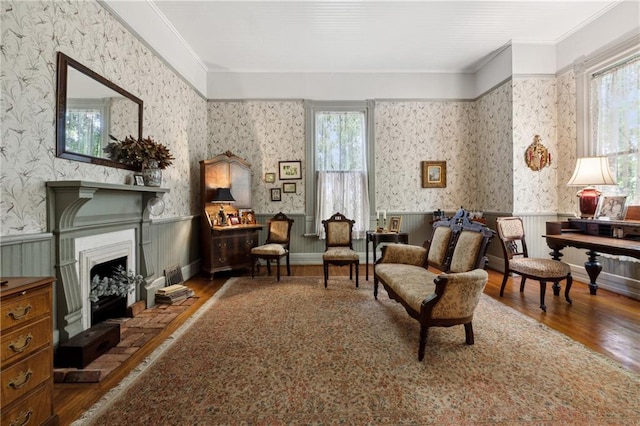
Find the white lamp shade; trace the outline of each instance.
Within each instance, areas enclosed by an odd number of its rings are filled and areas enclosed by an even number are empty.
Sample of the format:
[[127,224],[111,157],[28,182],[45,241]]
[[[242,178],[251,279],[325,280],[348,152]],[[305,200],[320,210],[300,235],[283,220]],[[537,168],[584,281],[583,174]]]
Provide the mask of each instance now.
[[567,184],[569,186],[611,185],[617,185],[611,174],[607,157],[586,157],[584,158],[578,158],[575,170],[571,178]]

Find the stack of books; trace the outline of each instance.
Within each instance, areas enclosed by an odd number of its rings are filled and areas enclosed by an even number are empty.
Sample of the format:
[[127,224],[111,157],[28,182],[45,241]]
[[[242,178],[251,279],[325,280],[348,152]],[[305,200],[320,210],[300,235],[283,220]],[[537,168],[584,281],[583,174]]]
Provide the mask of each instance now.
[[161,288],[156,291],[155,300],[156,303],[171,304],[185,299],[189,297],[194,296],[195,292],[184,285],[180,284],[175,284],[167,287]]

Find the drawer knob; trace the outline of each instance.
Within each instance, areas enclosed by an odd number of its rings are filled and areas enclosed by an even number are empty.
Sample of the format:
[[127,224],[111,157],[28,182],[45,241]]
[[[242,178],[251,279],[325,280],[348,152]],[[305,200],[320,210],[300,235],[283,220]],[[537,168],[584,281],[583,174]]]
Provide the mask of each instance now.
[[28,348],[33,338],[32,334],[30,333],[27,335],[22,335],[18,337],[15,341],[9,343],[8,347],[14,352],[17,353],[23,352],[24,350]]
[[26,317],[29,313],[32,308],[33,307],[29,304],[25,305],[27,306],[17,306],[14,310],[7,312],[7,316],[11,317],[14,320],[20,320]]
[[8,382],[8,387],[15,390],[21,389],[23,387],[28,383],[33,373],[31,369],[19,373],[18,376]]
[[28,411],[20,413],[18,417],[10,423],[10,426],[22,426],[26,425],[30,422],[31,418],[33,415],[33,409],[30,408]]

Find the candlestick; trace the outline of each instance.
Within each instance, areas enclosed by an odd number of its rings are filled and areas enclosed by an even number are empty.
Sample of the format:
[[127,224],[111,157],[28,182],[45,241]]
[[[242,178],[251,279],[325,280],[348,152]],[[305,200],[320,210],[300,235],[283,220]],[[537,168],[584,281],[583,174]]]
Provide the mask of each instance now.
[[383,218],[386,222],[386,211],[387,210],[383,211]]

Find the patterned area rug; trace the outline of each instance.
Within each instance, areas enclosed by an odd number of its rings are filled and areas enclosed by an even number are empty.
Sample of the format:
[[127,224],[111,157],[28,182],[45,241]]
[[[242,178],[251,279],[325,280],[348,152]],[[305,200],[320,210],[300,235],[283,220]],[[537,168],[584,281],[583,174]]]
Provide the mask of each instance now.
[[126,425],[315,424],[383,425],[466,424],[640,424],[640,377],[555,331],[528,318],[484,295],[474,317],[475,345],[466,346],[463,326],[430,330],[424,362],[417,361],[419,325],[382,290],[378,302],[373,298],[371,282],[361,282],[359,290],[346,278],[331,279],[325,290],[321,278],[283,277],[278,284],[271,278],[232,278],[184,327],[81,418],[76,424]]

